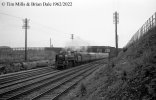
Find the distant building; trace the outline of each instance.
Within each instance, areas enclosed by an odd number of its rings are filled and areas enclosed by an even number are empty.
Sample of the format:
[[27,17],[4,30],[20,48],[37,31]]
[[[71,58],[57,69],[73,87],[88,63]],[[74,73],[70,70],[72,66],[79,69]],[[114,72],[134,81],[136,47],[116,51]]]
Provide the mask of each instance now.
[[102,53],[104,53],[108,51],[109,48],[111,52],[112,50],[116,49],[114,47],[102,46],[88,46],[88,50],[86,51],[91,52],[99,53],[97,52]]
[[58,53],[64,48],[58,47],[45,47],[44,49],[47,51],[54,51],[54,52]]
[[[116,53],[116,51],[115,47],[105,46],[88,46],[87,52],[90,52],[99,53],[97,52],[102,53],[108,53],[109,52],[110,53],[110,57],[114,57]],[[118,51],[120,52],[121,48],[120,47]]]

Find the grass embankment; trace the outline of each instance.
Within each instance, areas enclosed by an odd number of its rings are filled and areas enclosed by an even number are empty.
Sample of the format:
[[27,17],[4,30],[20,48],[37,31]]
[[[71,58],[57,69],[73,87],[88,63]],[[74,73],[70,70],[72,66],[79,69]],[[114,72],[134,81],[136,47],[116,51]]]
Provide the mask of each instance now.
[[156,48],[156,26],[155,28],[151,30],[134,44],[131,46],[125,51],[120,52],[117,58],[113,59],[110,64],[100,68],[99,70],[95,72],[89,77],[84,80],[73,90],[65,97],[64,96],[64,100],[156,100]]

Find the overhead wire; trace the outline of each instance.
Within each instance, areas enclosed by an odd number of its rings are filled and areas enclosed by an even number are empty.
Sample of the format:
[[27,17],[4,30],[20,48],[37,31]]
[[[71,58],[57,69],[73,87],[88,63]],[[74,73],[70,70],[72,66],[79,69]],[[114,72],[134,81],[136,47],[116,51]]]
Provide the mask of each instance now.
[[31,21],[38,25],[43,26],[43,28],[45,28],[49,30],[54,31],[60,33],[66,34],[70,34],[71,33],[64,32],[55,28],[42,24],[36,21],[33,20]]
[[[62,31],[52,27],[45,25],[33,20],[31,20],[31,22],[40,26],[41,26],[40,31],[42,27],[43,28],[53,31],[57,32],[62,34],[62,33],[67,35],[71,35],[71,33],[65,32]],[[18,19],[23,20],[24,18],[17,16],[5,13],[1,11],[0,10],[0,15],[2,15],[9,16],[9,17]],[[78,36],[80,40],[81,40],[89,45],[89,43],[83,40]],[[30,26],[31,28],[31,25]],[[43,30],[43,29],[42,28],[42,30]]]
[[13,15],[5,13],[0,11],[1,16],[2,15],[6,15],[7,16],[16,18],[21,20],[22,19],[24,18]]
[[[47,29],[61,33],[62,33],[69,34],[67,33],[54,28],[44,25],[36,21],[32,20],[32,21],[38,25],[40,25],[46,28]],[[5,15],[11,17],[16,18],[21,20],[24,19],[24,18],[13,15],[5,13],[0,11],[1,16],[2,15]]]

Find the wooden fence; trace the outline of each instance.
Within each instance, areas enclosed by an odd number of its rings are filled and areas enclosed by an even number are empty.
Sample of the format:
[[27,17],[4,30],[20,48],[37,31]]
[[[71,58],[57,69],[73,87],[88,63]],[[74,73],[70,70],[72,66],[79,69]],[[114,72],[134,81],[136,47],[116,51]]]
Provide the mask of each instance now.
[[155,27],[156,27],[156,11],[142,26],[132,37],[125,47],[129,47],[130,46],[135,42],[137,41],[150,30]]

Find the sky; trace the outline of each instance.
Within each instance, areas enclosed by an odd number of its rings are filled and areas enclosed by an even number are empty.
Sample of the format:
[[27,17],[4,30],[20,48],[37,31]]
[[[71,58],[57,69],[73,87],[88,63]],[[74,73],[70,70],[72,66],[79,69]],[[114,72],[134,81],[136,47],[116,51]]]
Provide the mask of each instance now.
[[[28,23],[30,27],[27,31],[28,37],[28,47],[49,47],[50,43],[50,37],[54,47],[64,47],[69,45],[84,46],[115,46],[115,26],[113,22],[113,14],[116,10],[119,14],[119,22],[118,27],[119,47],[121,48],[125,46],[131,38],[137,31],[156,11],[156,0],[0,0],[0,46],[20,47],[24,47],[25,43],[25,31],[26,30],[22,29],[23,23],[23,19],[28,18],[30,23]],[[73,5],[69,6],[42,6],[44,5],[38,6],[14,6],[10,4],[15,2],[32,3],[42,3],[44,2],[54,4],[52,3],[60,2],[63,3],[68,2]],[[71,40],[71,34],[74,34],[74,38],[75,39]]]

